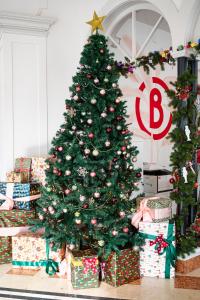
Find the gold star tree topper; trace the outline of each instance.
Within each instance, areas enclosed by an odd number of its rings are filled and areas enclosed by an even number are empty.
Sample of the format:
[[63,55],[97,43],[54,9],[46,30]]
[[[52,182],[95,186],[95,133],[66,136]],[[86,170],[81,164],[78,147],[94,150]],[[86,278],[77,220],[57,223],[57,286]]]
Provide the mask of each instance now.
[[102,23],[106,16],[99,17],[94,10],[93,19],[91,21],[85,22],[88,24],[92,26],[92,33],[96,30],[100,29],[101,30],[103,31],[104,29],[102,25]]

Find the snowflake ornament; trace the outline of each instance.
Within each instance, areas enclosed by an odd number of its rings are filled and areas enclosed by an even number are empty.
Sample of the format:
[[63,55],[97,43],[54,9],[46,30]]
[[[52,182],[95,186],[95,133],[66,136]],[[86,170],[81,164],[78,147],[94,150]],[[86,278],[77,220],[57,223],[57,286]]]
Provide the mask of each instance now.
[[85,177],[88,173],[89,172],[85,169],[87,168],[81,167],[79,167],[77,171],[79,175],[80,176]]

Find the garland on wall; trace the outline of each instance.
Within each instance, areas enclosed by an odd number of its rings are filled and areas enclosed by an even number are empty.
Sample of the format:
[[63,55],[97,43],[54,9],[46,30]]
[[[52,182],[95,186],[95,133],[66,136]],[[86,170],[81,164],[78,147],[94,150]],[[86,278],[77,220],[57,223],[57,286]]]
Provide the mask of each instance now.
[[[175,217],[177,232],[176,238],[177,240],[177,254],[183,256],[192,252],[197,246],[198,238],[194,231],[192,226],[186,230],[186,234],[182,229],[185,221],[188,217],[189,211],[188,206],[197,207],[196,197],[194,190],[198,188],[197,177],[193,164],[195,151],[200,147],[200,138],[197,132],[197,128],[199,123],[196,104],[197,94],[193,92],[192,87],[196,79],[188,69],[179,77],[175,83],[171,82],[173,89],[167,91],[167,95],[171,99],[170,106],[174,108],[173,119],[174,128],[168,137],[174,145],[173,146],[173,150],[170,157],[173,174],[170,180],[174,188],[170,198],[175,201],[179,206],[180,210],[178,215]],[[133,73],[136,68],[143,67],[144,71],[149,75],[150,69],[154,69],[159,65],[163,71],[166,63],[170,65],[175,65],[176,60],[172,55],[172,48],[160,52],[156,51],[150,53],[146,56],[141,57],[132,62],[127,58],[125,58],[125,62],[115,62],[116,67],[121,74],[123,76],[127,77],[129,73]],[[185,46],[181,45],[175,50],[179,51],[191,48],[190,60],[191,59],[195,60],[200,53],[200,39],[198,43],[194,42],[188,42]]]

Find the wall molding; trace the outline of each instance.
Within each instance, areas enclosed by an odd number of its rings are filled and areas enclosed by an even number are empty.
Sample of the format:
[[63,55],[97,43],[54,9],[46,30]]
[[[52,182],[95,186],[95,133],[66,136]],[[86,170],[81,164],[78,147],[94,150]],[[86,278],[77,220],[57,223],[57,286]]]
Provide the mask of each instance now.
[[57,19],[48,17],[34,16],[23,14],[14,13],[5,11],[1,11],[0,14],[0,30],[1,34],[4,33],[12,33],[21,34],[23,33],[33,35],[40,35],[44,36],[47,35],[50,28],[56,21],[56,20]]

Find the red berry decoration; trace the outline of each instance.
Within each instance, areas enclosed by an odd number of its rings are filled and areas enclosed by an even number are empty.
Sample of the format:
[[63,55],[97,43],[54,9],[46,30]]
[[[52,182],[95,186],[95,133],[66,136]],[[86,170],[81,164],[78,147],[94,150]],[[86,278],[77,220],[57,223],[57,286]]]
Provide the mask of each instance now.
[[107,133],[110,133],[112,130],[112,128],[108,127],[106,130]]
[[141,176],[141,173],[136,173],[136,177],[139,178],[141,178],[142,174]]
[[88,134],[88,136],[91,140],[92,139],[94,138],[94,134],[92,132]]
[[175,183],[175,179],[173,177],[169,179],[169,181],[172,185],[173,184]]

